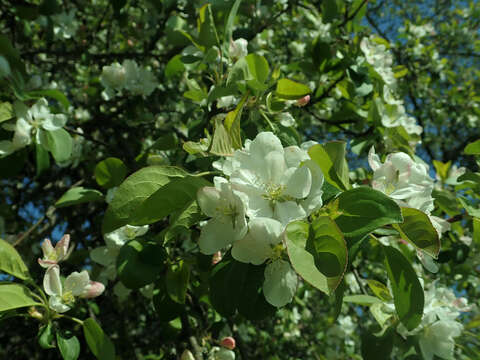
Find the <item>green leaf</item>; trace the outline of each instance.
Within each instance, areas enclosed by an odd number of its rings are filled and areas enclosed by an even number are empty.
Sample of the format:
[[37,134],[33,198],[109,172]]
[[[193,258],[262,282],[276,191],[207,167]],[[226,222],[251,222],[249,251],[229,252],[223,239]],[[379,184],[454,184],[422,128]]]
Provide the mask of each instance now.
[[156,292],[153,298],[153,303],[157,314],[160,321],[167,322],[173,320],[182,314],[185,310],[185,306],[174,301],[170,297],[167,292],[165,282],[161,281],[156,289]]
[[177,264],[173,264],[167,269],[166,280],[166,286],[167,292],[171,299],[177,303],[184,304],[186,296],[187,288],[189,283],[190,275],[190,267],[182,260]]
[[480,245],[480,219],[477,218],[473,218],[473,239],[476,244]]
[[470,143],[464,148],[464,153],[468,155],[480,155],[480,140],[477,140],[477,141]]
[[97,359],[102,360],[115,360],[115,350],[114,345],[108,336],[104,333],[102,329],[94,319],[89,318],[83,322],[83,330],[85,339],[91,351]]
[[57,163],[65,162],[70,159],[72,153],[73,145],[72,139],[69,133],[63,129],[60,129],[52,131],[42,131],[42,144],[46,149],[52,153],[52,155]]
[[361,337],[361,353],[364,360],[387,360],[391,359],[391,354],[393,349],[394,341],[394,332],[392,328],[389,328],[383,335],[379,336],[369,332],[364,332]]
[[44,147],[39,144],[35,144],[36,166],[36,175],[38,176],[40,175],[47,170],[50,166],[50,158],[48,152]]
[[372,279],[366,280],[368,285],[374,294],[381,300],[385,302],[388,302],[392,300],[392,297],[389,290],[387,286],[380,282]]
[[229,133],[225,127],[223,122],[220,117],[215,117],[215,130],[211,141],[211,145],[209,151],[212,154],[222,156],[229,156],[233,154],[234,150],[231,137]]
[[444,182],[447,179],[449,170],[451,165],[451,161],[446,162],[448,163],[444,163],[442,162],[437,160],[433,160],[433,164],[437,173]]
[[14,247],[4,240],[0,238],[0,270],[22,280],[25,280],[30,277],[28,269],[21,257]]
[[248,66],[248,70],[249,76],[248,81],[248,85],[254,89],[264,91],[267,87],[264,85],[268,77],[270,71],[268,63],[265,57],[255,54],[249,54],[244,58]]
[[88,189],[81,187],[75,187],[70,189],[65,193],[61,197],[54,205],[58,208],[65,207],[74,205],[88,202],[103,201],[104,198],[102,193],[100,191],[92,189]]
[[321,5],[322,11],[321,10],[322,15],[322,19],[324,23],[329,23],[337,17],[339,13],[337,5],[336,0],[324,0]]
[[28,92],[27,95],[28,97],[36,99],[44,97],[49,97],[54,99],[58,101],[64,108],[64,109],[68,109],[71,105],[68,99],[61,91],[54,89],[48,89],[46,90],[36,90]]
[[375,230],[383,226],[395,223],[401,223],[403,220],[400,208],[395,201],[379,191],[366,187],[361,186],[341,193],[335,200],[337,207],[339,216],[335,218],[335,221],[343,233],[345,237],[362,237]]
[[120,185],[124,179],[127,173],[127,168],[121,159],[110,157],[104,160],[103,160],[97,164],[94,171],[96,182],[101,186],[107,189]]
[[167,78],[170,79],[176,76],[179,76],[185,72],[185,66],[181,60],[181,55],[179,54],[170,59],[165,67],[164,73]]
[[359,294],[361,295],[356,295],[344,296],[343,301],[345,302],[349,302],[361,305],[368,306],[369,306],[376,303],[381,303],[381,300],[374,296]]
[[153,283],[162,270],[163,265],[166,255],[164,248],[159,244],[155,242],[146,240],[145,238],[137,238],[126,243],[120,250],[116,263],[118,276],[121,282],[129,289],[138,289],[148,284]]
[[58,348],[64,360],[74,360],[78,359],[80,352],[80,343],[77,337],[72,335],[68,337],[61,333],[62,332],[57,332],[56,335]]
[[240,122],[243,109],[244,106],[248,97],[248,92],[241,100],[236,107],[235,110],[229,112],[226,117],[224,123],[225,127],[229,134],[231,141],[232,147],[235,149],[241,149],[243,145],[241,134],[241,129]]
[[237,310],[248,319],[257,320],[270,316],[276,311],[275,307],[266,302],[262,290],[264,279],[264,272],[265,266],[257,266],[236,261],[228,256],[215,266],[211,273],[210,282],[210,301],[217,312],[224,316],[230,316],[235,314]]
[[56,348],[54,341],[55,336],[54,333],[51,322],[47,323],[49,324],[40,327],[38,335],[38,342],[40,346],[44,349]]
[[393,227],[399,231],[402,237],[416,247],[424,251],[432,257],[437,258],[440,250],[440,239],[437,232],[433,226],[429,217],[421,211],[413,208],[402,207],[401,210],[404,222],[399,224],[394,224]]
[[305,281],[326,294],[330,294],[327,277],[319,271],[315,265],[314,256],[306,250],[307,239],[309,238],[309,224],[302,221],[294,221],[287,225],[285,232],[285,240],[289,258],[294,269]]
[[42,305],[33,298],[32,298],[30,290],[26,287],[20,284],[4,284],[0,284],[0,312],[20,308],[34,306],[39,306]]
[[458,199],[459,201],[466,211],[469,216],[480,218],[480,209],[473,206],[469,204],[467,198],[466,198],[462,196],[458,196]]
[[199,29],[198,43],[208,48],[219,44],[218,34],[217,33],[213,16],[210,4],[206,4],[199,9],[198,27]]
[[402,65],[399,65],[393,68],[394,76],[396,78],[400,78],[406,76],[408,73],[408,69],[406,66]]
[[1,123],[10,119],[14,117],[15,114],[14,113],[12,106],[12,104],[8,102],[3,102],[1,103],[0,104],[0,123]]
[[319,144],[312,146],[308,151],[310,156],[319,166],[321,168],[326,180],[340,190],[346,190],[351,188],[349,181],[349,175],[348,166],[345,158],[346,150],[346,142],[335,141],[334,142],[330,142],[323,145]]
[[400,320],[410,332],[420,324],[422,318],[424,305],[424,292],[416,274],[409,261],[404,257],[400,251],[389,246],[383,247],[385,257],[385,262],[389,279],[390,279],[394,300],[395,308]]
[[291,100],[299,99],[312,92],[309,87],[303,84],[287,79],[280,79],[277,83],[276,91],[276,95],[280,98]]
[[142,203],[136,210],[135,215],[134,213],[128,222],[133,225],[144,225],[156,222],[173,213],[182,209],[189,204],[196,200],[197,193],[200,188],[211,185],[209,182],[199,177],[188,176],[183,178],[173,180],[162,187],[155,192]]
[[161,187],[168,183],[171,178],[185,177],[187,173],[179,168],[168,166],[151,166],[142,169],[129,176],[117,189],[115,195],[106,212],[103,220],[102,229],[102,233],[107,233],[127,224],[128,224],[131,217],[135,216],[136,212],[143,202]]
[[238,9],[242,0],[235,0],[234,4],[233,4],[225,23],[224,40],[227,45],[230,41],[232,37],[233,28],[235,19],[238,11]]
[[176,211],[170,215],[169,222],[170,224],[165,234],[165,238],[164,239],[165,243],[169,242],[175,236],[183,231],[187,231],[190,227],[196,224],[200,221],[205,218],[196,200],[191,201],[193,202],[188,203],[182,208],[180,210]]
[[313,254],[315,264],[318,270],[327,277],[328,287],[332,293],[341,281],[346,270],[348,260],[347,251],[347,247],[343,236],[340,230],[333,220],[326,216],[320,216],[311,223],[311,230],[307,241],[306,248],[309,252]]

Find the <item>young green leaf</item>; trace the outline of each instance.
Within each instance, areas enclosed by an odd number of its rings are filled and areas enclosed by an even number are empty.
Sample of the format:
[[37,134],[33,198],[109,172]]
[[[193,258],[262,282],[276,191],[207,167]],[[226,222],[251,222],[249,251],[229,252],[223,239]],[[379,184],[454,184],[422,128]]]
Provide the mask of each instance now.
[[345,237],[361,237],[385,225],[396,223],[401,223],[403,220],[400,208],[395,201],[379,191],[366,187],[361,186],[341,193],[335,201],[337,204],[337,211],[339,215],[335,219],[335,221],[343,233]]
[[99,201],[103,201],[104,197],[100,191],[93,189],[87,189],[83,187],[75,187],[70,189],[65,193],[61,197],[54,205],[58,208],[65,207],[79,204],[83,203]]
[[404,239],[408,241],[416,247],[424,251],[432,257],[437,258],[440,250],[440,239],[437,232],[433,226],[429,217],[421,211],[413,208],[402,208],[401,209],[404,222],[399,224],[393,224],[394,228],[398,230]]
[[303,97],[311,93],[311,89],[307,86],[303,84],[293,81],[289,79],[281,79],[277,81],[276,91],[276,95],[280,98],[291,100],[295,100]]
[[0,285],[0,312],[19,308],[33,306],[37,306],[41,305],[32,296],[30,290],[26,287],[22,285],[18,284],[8,284],[4,283]]
[[289,257],[292,265],[295,270],[305,281],[326,294],[330,294],[327,277],[319,271],[315,264],[314,256],[306,250],[307,239],[309,238],[309,224],[302,221],[295,221],[287,225],[285,232],[285,240]]
[[72,335],[68,337],[60,331],[57,331],[56,335],[58,348],[64,360],[74,360],[78,359],[80,352],[80,343],[77,337]]
[[409,261],[403,255],[400,251],[390,246],[385,246],[383,249],[385,256],[385,262],[388,276],[390,280],[393,293],[395,308],[400,320],[410,332],[420,324],[422,318],[424,305],[424,292],[416,274]]
[[104,188],[108,189],[120,185],[124,179],[127,173],[127,168],[121,159],[110,157],[104,160],[103,160],[96,165],[94,173],[95,173],[95,178],[98,184]]
[[83,322],[83,331],[85,339],[91,351],[97,359],[102,360],[115,360],[115,349],[114,345],[110,339],[94,319],[89,318]]
[[24,280],[30,277],[28,269],[21,257],[14,247],[4,240],[0,238],[0,270],[13,276],[19,279]]

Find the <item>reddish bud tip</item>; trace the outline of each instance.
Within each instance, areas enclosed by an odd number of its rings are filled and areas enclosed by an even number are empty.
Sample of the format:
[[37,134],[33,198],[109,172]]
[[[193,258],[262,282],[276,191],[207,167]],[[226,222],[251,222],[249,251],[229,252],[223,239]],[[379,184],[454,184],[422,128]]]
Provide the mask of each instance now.
[[309,103],[310,99],[310,95],[307,95],[303,97],[299,99],[298,98],[296,105],[301,107],[307,105]]
[[233,337],[226,337],[221,340],[220,345],[230,350],[232,350],[234,349],[236,345],[235,340]]

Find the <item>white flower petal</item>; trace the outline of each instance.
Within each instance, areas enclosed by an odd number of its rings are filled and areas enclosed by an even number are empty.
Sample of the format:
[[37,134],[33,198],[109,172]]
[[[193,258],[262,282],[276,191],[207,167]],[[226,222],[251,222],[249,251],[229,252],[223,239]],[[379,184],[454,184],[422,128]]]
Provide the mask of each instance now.
[[217,215],[217,209],[219,205],[220,199],[220,192],[217,188],[213,187],[204,187],[199,189],[197,195],[197,201],[203,213],[208,216],[213,217]]
[[57,264],[48,268],[45,273],[43,281],[43,286],[46,293],[51,296],[57,295],[62,297],[62,286],[60,278],[59,267]]
[[297,283],[297,276],[295,272],[291,267],[289,263],[283,260],[277,260],[267,265],[265,269],[265,278],[263,286],[263,292],[266,299],[269,303],[277,307],[281,307],[291,302],[296,291]]
[[74,296],[79,296],[83,293],[90,282],[89,276],[87,271],[83,270],[82,272],[73,272],[67,277],[65,281],[64,288],[65,292],[71,291]]
[[378,170],[381,166],[382,164],[379,157],[375,152],[375,148],[372,146],[369,151],[368,158],[368,162],[372,170],[374,171]]
[[201,229],[201,233],[199,239],[199,244],[200,250],[203,254],[210,255],[226,247],[234,242],[242,233],[245,234],[247,227],[243,224],[237,224],[236,228],[233,227],[231,218],[213,218]]
[[304,219],[307,215],[303,208],[292,201],[286,201],[284,202],[278,202],[275,204],[274,213],[273,217],[279,221],[285,226],[290,222],[295,220]]
[[296,169],[292,176],[288,180],[284,194],[291,196],[297,199],[302,199],[307,197],[310,192],[312,184],[312,176],[308,167],[307,166],[303,166]]
[[57,130],[61,128],[65,125],[67,121],[67,117],[63,114],[51,114],[42,122],[42,126],[45,130],[50,131],[52,131]]
[[49,304],[50,308],[54,310],[58,313],[62,313],[66,312],[72,308],[62,302],[62,298],[59,296],[54,295],[49,298]]
[[238,261],[259,265],[269,258],[273,255],[273,247],[277,244],[281,242],[282,224],[274,219],[266,218],[255,218],[250,221],[249,226],[249,231],[244,238],[234,242],[232,250],[232,256]]
[[292,167],[299,167],[301,163],[301,162],[305,161],[309,159],[308,153],[304,150],[300,148],[297,146],[291,146],[284,148],[284,154],[285,160],[287,167],[291,168]]

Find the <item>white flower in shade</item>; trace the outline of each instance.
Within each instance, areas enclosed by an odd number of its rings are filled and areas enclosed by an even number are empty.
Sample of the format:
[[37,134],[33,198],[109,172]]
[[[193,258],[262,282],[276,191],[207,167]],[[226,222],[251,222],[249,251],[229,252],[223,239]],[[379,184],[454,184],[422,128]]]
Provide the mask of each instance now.
[[123,63],[123,67],[125,70],[126,81],[125,88],[135,94],[148,96],[152,93],[158,84],[153,74],[149,70],[142,68],[140,68],[134,60],[125,60]]
[[[275,218],[285,225],[294,220],[305,218],[314,209],[321,207],[321,184],[323,184],[323,175],[319,168],[313,171],[316,165],[312,163],[307,164],[309,158],[307,152],[295,146],[283,148],[279,139],[272,132],[261,132],[252,142],[246,142],[244,149],[235,151],[232,159],[226,161],[220,165],[226,174],[231,173],[230,180],[234,189],[241,193],[247,207],[246,213],[250,218],[259,217]],[[315,187],[320,184],[320,189]],[[311,198],[315,199],[313,204]]]
[[63,286],[60,277],[59,265],[53,265],[47,269],[44,277],[43,284],[45,292],[50,296],[49,301],[49,307],[59,313],[65,312],[71,309],[75,301],[75,297],[88,298],[93,298],[102,294],[105,288],[102,283],[91,281],[87,271],[78,272],[74,272],[67,277]]
[[366,60],[378,74],[382,79],[387,86],[394,88],[396,85],[396,79],[392,70],[393,58],[392,54],[388,50],[385,44],[377,42],[374,36],[369,37],[371,38],[364,37],[360,43],[360,48],[364,55]]
[[65,39],[69,39],[75,36],[79,25],[75,18],[75,12],[77,12],[73,9],[68,12],[64,12],[59,14],[53,15],[51,17],[54,24],[53,28],[53,32],[56,37]]
[[100,79],[101,83],[107,88],[115,89],[119,91],[119,90],[123,89],[126,83],[126,72],[125,68],[121,65],[116,62],[108,66],[104,66],[102,69],[102,73]]
[[11,141],[0,141],[0,156],[8,155],[19,149],[29,145],[32,141],[32,130],[36,135],[36,143],[41,144],[43,138],[41,135],[43,130],[48,131],[54,131],[63,127],[66,123],[67,119],[64,114],[52,114],[49,109],[47,99],[41,98],[29,109],[23,102],[16,101],[13,106],[15,114],[17,118],[16,123],[4,124],[3,127],[5,130],[14,131],[14,135]]
[[90,256],[93,261],[105,267],[100,274],[100,279],[103,283],[116,278],[116,260],[122,246],[129,241],[143,235],[148,231],[149,227],[148,225],[142,226],[125,225],[125,226],[104,235],[106,246],[101,246],[94,249],[90,252]]
[[296,291],[297,285],[297,275],[288,262],[280,259],[278,259],[267,265],[264,274],[265,277],[263,285],[263,292],[266,299],[269,303],[277,307],[281,307],[291,302]]
[[454,338],[460,336],[464,326],[456,320],[462,311],[468,311],[472,310],[467,305],[466,299],[461,297],[457,298],[451,289],[440,287],[437,288],[434,282],[425,293],[425,301],[424,312],[421,324],[410,332],[406,330],[404,326],[400,324],[396,330],[403,336],[417,335],[419,340],[420,349],[424,359],[431,360],[436,356],[442,359],[453,359],[454,349],[455,343]]
[[212,218],[202,227],[199,242],[199,246],[202,253],[210,255],[213,254],[245,236],[247,229],[244,204],[242,200],[236,192],[234,192],[230,184],[223,178],[215,177],[215,187],[204,187],[199,190],[197,196],[197,200],[202,212]]
[[433,324],[424,328],[423,332],[419,336],[419,344],[422,355],[425,360],[432,360],[436,356],[442,359],[454,359],[454,349],[455,343],[454,338],[460,336],[464,326],[458,322],[454,321],[441,321],[436,322]]
[[47,268],[53,265],[57,264],[68,257],[73,250],[73,246],[69,248],[70,242],[70,234],[65,234],[60,241],[58,241],[54,248],[49,239],[45,239],[42,244],[43,258],[38,260],[38,262],[42,267]]
[[230,58],[231,57],[235,59],[238,59],[247,55],[248,53],[248,48],[247,50],[248,45],[248,41],[242,38],[238,39],[230,42],[229,51]]
[[267,260],[275,257],[277,253],[277,248],[282,242],[283,225],[278,221],[273,219],[260,217],[250,220],[248,233],[241,239],[233,243],[232,254],[233,258],[238,261],[255,265],[259,265],[263,263]]
[[418,209],[428,214],[433,210],[433,199],[431,195],[433,188],[433,182],[428,173],[428,168],[424,163],[416,162],[408,155],[401,152],[389,154],[383,164],[381,162],[373,147],[372,147],[369,153],[368,158],[369,164],[374,172],[372,183],[373,188],[384,193],[397,201],[400,205],[405,204],[410,207]]

